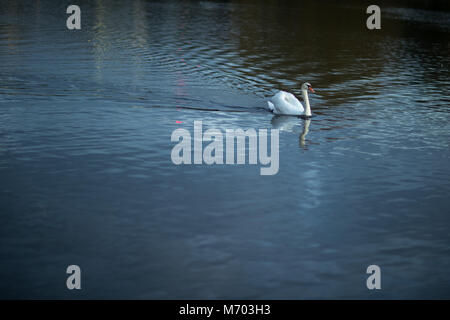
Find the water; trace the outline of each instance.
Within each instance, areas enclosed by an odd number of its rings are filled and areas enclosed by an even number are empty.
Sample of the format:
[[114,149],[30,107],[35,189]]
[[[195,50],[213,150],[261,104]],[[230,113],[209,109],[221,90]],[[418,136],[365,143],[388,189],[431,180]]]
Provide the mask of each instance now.
[[[0,6],[0,298],[288,298],[450,298],[449,143],[450,139],[449,54],[450,12],[391,6],[382,7],[382,30],[370,31],[365,27],[365,5],[304,2],[277,6],[270,2],[79,2],[82,13],[82,31],[66,30],[66,3],[3,1]],[[173,165],[169,154],[175,144],[169,140],[174,129],[184,128],[192,132],[194,120],[202,120],[206,129],[280,128],[280,167],[277,175],[260,176],[260,165]],[[300,84],[308,80],[317,91],[310,98],[314,117],[309,121],[293,117],[275,117],[266,110],[266,98],[281,88],[300,96]],[[66,289],[66,268],[73,263],[82,269],[82,291],[71,291]],[[366,289],[366,268],[373,263],[382,267],[382,290]]]

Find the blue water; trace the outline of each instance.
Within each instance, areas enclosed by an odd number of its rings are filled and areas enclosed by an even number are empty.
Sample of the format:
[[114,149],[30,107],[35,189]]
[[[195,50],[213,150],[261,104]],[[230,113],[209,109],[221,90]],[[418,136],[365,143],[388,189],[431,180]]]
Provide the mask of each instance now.
[[[300,8],[254,2],[80,2],[83,29],[76,31],[66,29],[66,3],[46,1],[23,3],[3,1],[0,10],[0,298],[139,298],[152,299],[261,298],[267,299],[352,298],[450,298],[450,177],[449,158],[450,124],[449,13],[398,7],[382,8],[382,30],[370,31],[365,27],[365,6],[308,2]],[[205,129],[279,129],[279,172],[272,176],[260,176],[260,165],[174,165],[171,160],[171,133],[180,127],[193,132],[193,122],[201,119]],[[314,118],[277,117],[266,111],[266,99],[280,88],[300,96],[300,85],[307,80],[317,91],[309,97]],[[82,271],[82,291],[66,289],[67,265],[78,264]],[[381,290],[366,289],[366,268],[373,263],[381,268]]]

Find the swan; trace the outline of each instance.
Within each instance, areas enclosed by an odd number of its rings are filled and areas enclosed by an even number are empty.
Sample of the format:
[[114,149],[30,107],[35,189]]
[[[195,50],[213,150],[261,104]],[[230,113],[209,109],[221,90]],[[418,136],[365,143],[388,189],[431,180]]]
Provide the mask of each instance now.
[[303,115],[307,117],[311,117],[311,110],[308,95],[308,90],[313,93],[315,92],[310,83],[304,83],[301,87],[302,95],[306,108],[304,108],[300,101],[292,94],[284,91],[280,91],[273,96],[268,103],[269,108],[274,114],[291,115]]

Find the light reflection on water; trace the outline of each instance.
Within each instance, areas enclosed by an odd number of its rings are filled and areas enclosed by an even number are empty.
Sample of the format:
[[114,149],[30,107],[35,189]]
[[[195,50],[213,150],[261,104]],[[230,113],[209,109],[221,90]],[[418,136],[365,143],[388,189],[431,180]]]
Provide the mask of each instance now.
[[[65,269],[70,263],[81,265],[85,287],[76,297],[93,298],[375,298],[365,287],[365,268],[372,263],[382,266],[383,288],[376,298],[449,298],[449,197],[449,68],[448,13],[433,13],[395,8],[389,9],[380,32],[368,32],[361,21],[362,7],[306,3],[301,12],[272,4],[187,2],[159,3],[146,2],[82,4],[82,32],[65,31],[65,6],[44,1],[27,7],[8,0],[0,5],[0,106],[0,185],[1,239],[0,296],[11,298],[72,298],[72,293],[64,289]],[[280,172],[272,177],[259,176],[259,166],[174,166],[170,160],[172,130],[182,127],[192,131],[195,119],[212,128],[280,128]],[[279,88],[298,94],[303,81],[310,81],[318,93],[310,97],[314,116],[310,121],[267,113],[265,99]]]

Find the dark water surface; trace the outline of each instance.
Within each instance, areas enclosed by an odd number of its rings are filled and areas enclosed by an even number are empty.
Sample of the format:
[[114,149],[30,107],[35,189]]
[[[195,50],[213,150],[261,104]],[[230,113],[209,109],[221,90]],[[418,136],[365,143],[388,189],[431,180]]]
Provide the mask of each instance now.
[[[370,31],[366,28],[366,6],[305,2],[289,7],[270,2],[145,2],[81,1],[82,29],[76,32],[66,29],[66,3],[1,1],[0,14],[0,298],[450,298],[450,170],[449,166],[450,116],[450,13],[398,7],[382,7],[382,30]],[[280,167],[277,175],[260,176],[260,165],[173,165],[170,156],[174,143],[169,140],[174,129],[184,128],[192,132],[194,120],[201,120],[207,128],[280,128]],[[295,117],[275,117],[266,110],[266,99],[279,88],[300,95],[300,85],[308,80],[317,90],[310,98],[314,117],[309,122]],[[374,263],[382,267],[382,290],[370,291],[366,288],[366,267]],[[78,264],[82,271],[82,291],[66,290],[66,266]]]

